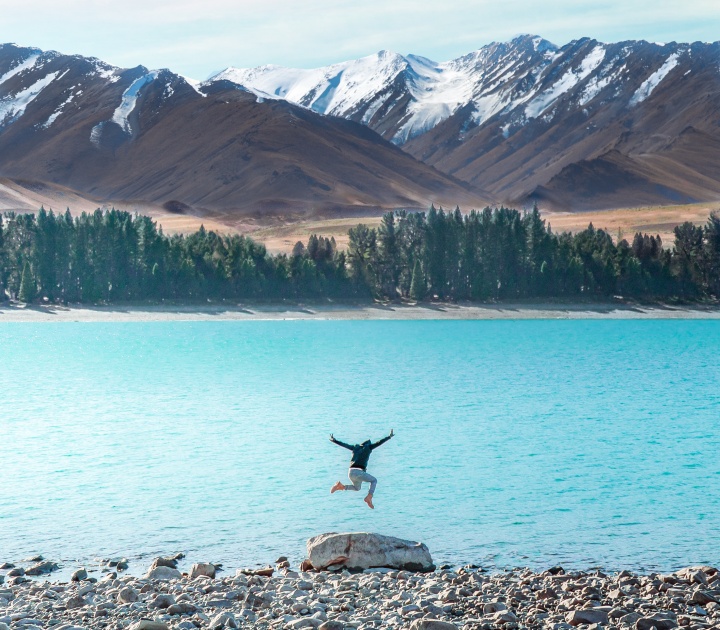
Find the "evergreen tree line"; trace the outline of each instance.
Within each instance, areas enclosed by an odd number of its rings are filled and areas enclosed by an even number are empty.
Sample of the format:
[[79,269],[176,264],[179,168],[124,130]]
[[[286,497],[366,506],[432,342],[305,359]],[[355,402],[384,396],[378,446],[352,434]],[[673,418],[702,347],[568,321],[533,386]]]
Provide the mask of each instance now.
[[448,213],[433,207],[426,213],[397,212],[385,215],[377,230],[360,225],[350,230],[347,254],[351,278],[358,278],[375,296],[393,298],[400,296],[418,300],[425,298],[452,300],[495,300],[542,297],[575,297],[604,298],[615,296],[649,299],[699,299],[720,297],[720,216],[711,215],[706,226],[700,227],[688,222],[676,227],[674,248],[664,248],[660,236],[636,233],[631,243],[624,239],[615,242],[609,233],[591,226],[578,233],[554,233],[535,207],[529,213],[503,207],[462,214],[459,209]]
[[496,300],[541,297],[572,297],[605,298],[616,295],[649,299],[699,299],[720,297],[720,218],[712,215],[703,228],[688,222],[675,228],[675,247],[664,248],[660,237],[637,233],[630,244],[625,238],[616,243],[607,232],[591,226],[578,234],[554,233],[541,217],[537,207],[523,213],[504,207],[464,213],[433,208],[426,213],[400,211],[386,214],[377,230],[361,224],[350,230],[347,252],[339,251],[334,240],[314,235],[304,244],[299,242],[290,254],[269,255],[264,246],[244,236],[216,234],[203,228],[190,235],[166,236],[151,218],[116,210],[100,211],[75,217],[41,210],[36,215],[8,213],[0,219],[0,300],[10,297],[25,302],[37,301],[98,303],[123,301],[342,298]]

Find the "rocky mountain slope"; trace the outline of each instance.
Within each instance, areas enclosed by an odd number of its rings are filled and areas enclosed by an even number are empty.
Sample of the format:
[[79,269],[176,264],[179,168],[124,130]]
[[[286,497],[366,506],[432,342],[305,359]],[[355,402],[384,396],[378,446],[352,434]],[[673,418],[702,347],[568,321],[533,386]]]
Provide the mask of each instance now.
[[220,79],[202,85],[166,70],[150,71],[145,68],[119,69],[93,59],[7,45],[0,46],[0,175],[3,179],[4,207],[13,207],[12,198],[34,186],[72,197],[71,190],[93,200],[133,201],[160,205],[177,212],[221,214],[229,218],[251,214],[286,216],[358,212],[396,207],[425,207],[431,202],[479,205],[490,198],[471,184],[462,183],[416,160],[366,127],[350,121],[324,116],[282,101],[267,101]]
[[268,66],[252,69],[229,68],[211,79],[228,81],[266,98],[281,98],[320,113],[346,118],[369,126],[417,158],[449,174],[484,189],[497,199],[527,203],[535,199],[554,209],[600,209],[620,206],[717,200],[720,196],[720,160],[716,159],[720,138],[720,43],[662,44],[634,41],[606,44],[585,37],[560,48],[537,36],[521,36],[507,43],[494,43],[455,60],[439,63],[412,55],[405,57],[384,51],[374,56],[314,70],[297,70]]

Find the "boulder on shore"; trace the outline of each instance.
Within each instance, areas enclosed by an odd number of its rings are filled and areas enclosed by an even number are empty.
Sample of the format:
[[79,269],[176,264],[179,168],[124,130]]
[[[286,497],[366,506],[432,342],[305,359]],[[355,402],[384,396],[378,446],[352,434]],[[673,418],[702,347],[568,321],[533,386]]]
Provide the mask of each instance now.
[[429,572],[435,569],[430,553],[426,545],[421,543],[373,533],[327,533],[312,538],[307,541],[308,560],[314,569],[322,570],[332,566],[344,566],[350,569],[360,570],[381,567],[400,569],[419,572]]

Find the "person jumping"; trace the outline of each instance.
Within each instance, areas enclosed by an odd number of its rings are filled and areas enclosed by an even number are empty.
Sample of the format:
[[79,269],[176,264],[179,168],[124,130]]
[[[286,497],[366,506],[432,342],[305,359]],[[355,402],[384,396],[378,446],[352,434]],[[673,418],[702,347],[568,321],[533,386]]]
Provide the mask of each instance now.
[[346,485],[339,481],[331,488],[331,494],[341,490],[360,491],[362,483],[366,482],[370,483],[369,491],[364,501],[371,509],[375,509],[372,500],[377,483],[377,479],[365,471],[372,451],[389,440],[394,436],[394,430],[391,430],[389,435],[375,443],[367,440],[361,444],[357,444],[353,446],[335,439],[333,434],[330,435],[330,441],[342,447],[352,451],[352,456],[348,476],[352,485]]

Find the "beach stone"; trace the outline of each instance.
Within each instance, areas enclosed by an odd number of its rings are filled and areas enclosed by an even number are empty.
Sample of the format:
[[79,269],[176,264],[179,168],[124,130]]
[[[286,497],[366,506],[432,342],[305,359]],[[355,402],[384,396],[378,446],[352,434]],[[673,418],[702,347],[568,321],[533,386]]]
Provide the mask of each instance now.
[[177,569],[162,565],[149,568],[145,577],[146,579],[167,580],[179,579],[183,576]]
[[174,596],[169,594],[158,594],[149,605],[150,608],[162,609],[167,608],[176,603],[176,600]]
[[13,577],[24,576],[25,574],[25,569],[21,567],[15,567],[6,573],[7,577]]
[[138,593],[133,587],[127,586],[120,590],[117,596],[118,601],[122,603],[133,603],[138,601],[139,597]]
[[197,626],[192,622],[188,620],[184,620],[173,626],[174,630],[197,630]]
[[31,567],[25,571],[26,575],[36,576],[44,574],[51,573],[59,569],[59,565],[53,562],[48,561],[44,562],[41,561]]
[[186,614],[191,614],[195,613],[198,609],[195,605],[186,601],[182,601],[171,605],[166,609],[167,614],[172,616]]
[[238,624],[233,614],[228,612],[224,612],[217,615],[209,622],[209,626],[210,630],[215,630],[225,628],[238,628]]
[[483,614],[488,615],[493,614],[507,610],[507,605],[502,602],[490,602],[483,605]]
[[88,574],[85,568],[80,568],[73,572],[71,577],[71,581],[80,581],[88,579]]
[[198,577],[203,576],[214,579],[216,575],[216,566],[210,563],[197,563],[192,565],[189,575],[190,579],[194,579]]
[[318,628],[322,624],[322,620],[312,617],[304,617],[302,618],[293,620],[286,624],[285,627],[290,630],[299,630],[303,628]]
[[377,567],[383,567],[428,572],[435,569],[429,550],[424,544],[379,534],[358,532],[359,533],[329,533],[314,537],[307,541],[307,549],[310,562],[315,569],[326,569],[336,564],[359,570]]
[[410,626],[410,630],[458,630],[458,626],[452,623],[439,620],[423,618],[424,619],[418,619],[412,622]]
[[679,625],[678,624],[677,620],[656,614],[653,615],[637,619],[635,626],[636,630],[650,630],[653,626],[658,630],[671,630]]
[[345,630],[345,625],[343,622],[336,620],[329,620],[321,624],[318,628],[318,630]]
[[593,624],[597,623],[604,624],[608,624],[608,611],[596,609],[588,609],[576,610],[569,612],[566,616],[566,622],[573,626],[577,626],[583,624]]
[[165,623],[146,619],[142,619],[131,626],[130,625],[130,630],[170,630],[168,625]]
[[176,557],[156,557],[150,565],[150,569],[152,569],[163,566],[175,569],[177,568],[178,560]]
[[77,595],[68,599],[65,603],[66,608],[69,610],[80,608],[86,606],[88,602],[81,596]]
[[713,602],[718,604],[718,599],[707,591],[703,591],[698,589],[699,590],[694,591],[690,601],[695,604],[704,605]]

